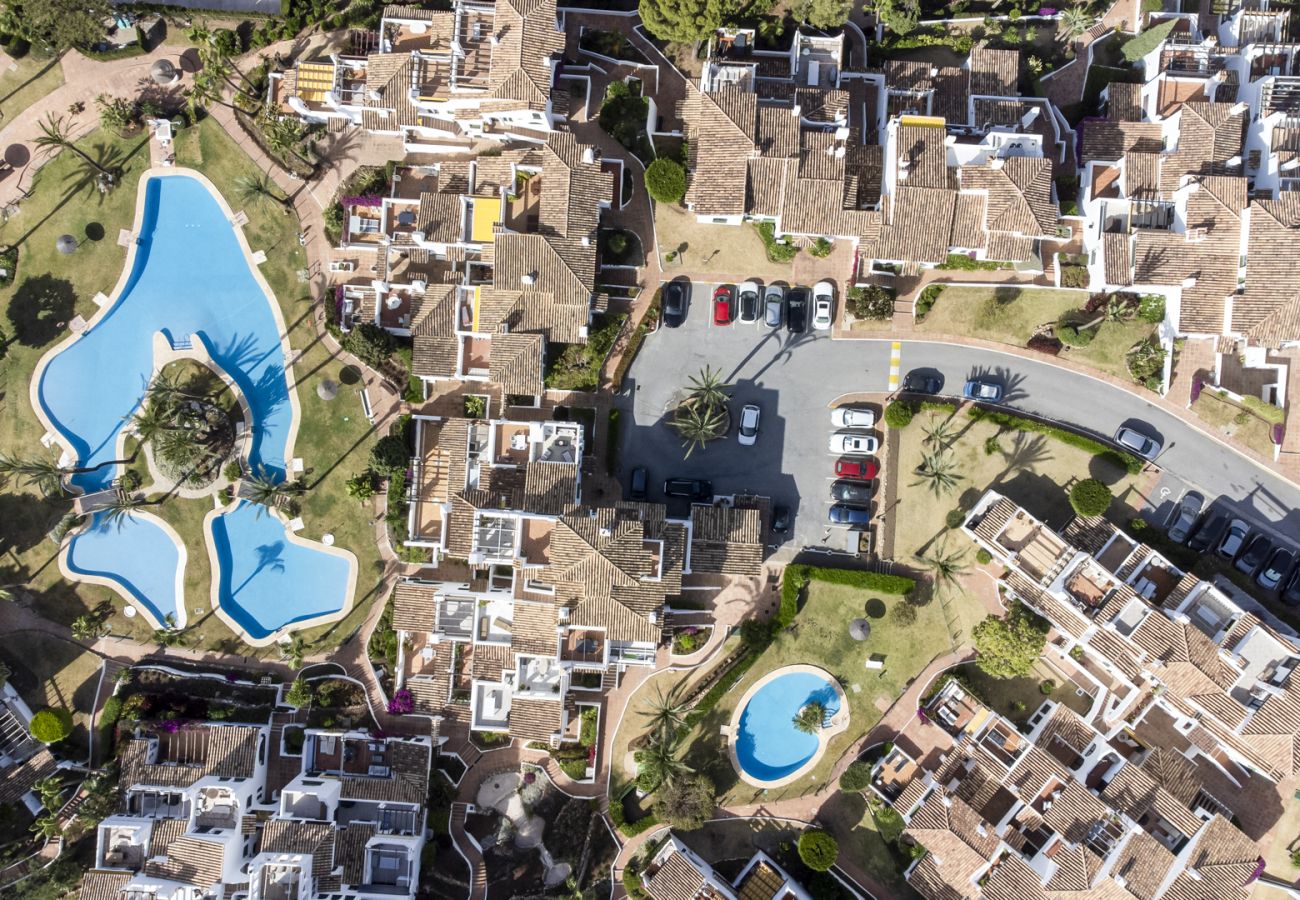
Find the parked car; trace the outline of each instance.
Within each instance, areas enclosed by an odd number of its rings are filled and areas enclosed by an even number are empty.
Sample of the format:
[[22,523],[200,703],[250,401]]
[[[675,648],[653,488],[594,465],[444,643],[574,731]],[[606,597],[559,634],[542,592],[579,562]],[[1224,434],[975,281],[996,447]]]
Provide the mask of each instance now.
[[1248,524],[1240,519],[1233,519],[1216,550],[1219,556],[1226,559],[1235,559],[1242,549],[1246,539],[1250,532]]
[[995,382],[973,379],[965,383],[963,393],[967,399],[981,402],[994,403],[1000,402],[1003,396],[1003,387]]
[[835,501],[853,503],[864,503],[870,500],[874,493],[873,485],[866,483],[862,483],[846,480],[838,480],[831,483],[830,497]]
[[732,308],[733,299],[731,286],[719,285],[713,292],[713,321],[715,325],[729,325],[732,320]]
[[873,459],[859,459],[843,458],[836,461],[834,471],[836,477],[864,481],[874,480],[878,475],[880,470],[879,463]]
[[826,330],[831,327],[834,315],[834,284],[829,281],[820,281],[813,287],[813,308],[812,327],[816,330]]
[[629,497],[633,500],[645,500],[647,497],[648,485],[648,473],[645,467],[636,467],[631,471]]
[[1180,500],[1167,533],[1169,538],[1176,543],[1181,544],[1186,542],[1201,513],[1204,502],[1203,496],[1195,491],[1187,491]]
[[778,328],[783,324],[784,318],[785,294],[784,287],[778,284],[768,284],[764,296],[764,322],[767,327]]
[[804,288],[794,288],[788,294],[786,302],[786,331],[791,334],[803,334],[807,328],[808,291]]
[[1203,552],[1218,544],[1228,526],[1228,518],[1226,513],[1219,512],[1209,515],[1201,521],[1188,542],[1188,548],[1198,552]]
[[1290,571],[1295,562],[1295,552],[1285,547],[1278,547],[1272,554],[1267,562],[1255,578],[1256,583],[1263,588],[1271,591],[1277,588]]
[[663,492],[668,497],[687,497],[693,499],[710,499],[713,495],[713,489],[710,481],[684,478],[670,478],[664,481]]
[[740,322],[751,323],[758,320],[760,312],[760,292],[759,285],[752,281],[746,281],[739,286],[739,313],[738,318]]
[[911,393],[926,394],[938,394],[942,388],[943,383],[941,378],[937,375],[917,370],[908,373],[903,380],[902,391]]
[[850,432],[835,432],[830,436],[829,445],[829,451],[834,454],[854,456],[854,455],[867,456],[874,454],[878,448],[878,439],[871,435],[866,435]]
[[758,434],[761,414],[758,405],[748,404],[743,407],[740,417],[738,433],[738,442],[744,446],[751,446],[755,444]]
[[674,281],[664,284],[662,298],[663,322],[666,327],[676,328],[684,323],[687,313],[688,296],[686,287],[681,281]]
[[1300,567],[1297,567],[1288,579],[1285,588],[1282,593],[1281,599],[1284,603],[1294,606],[1300,605]]
[[874,411],[867,409],[862,409],[850,407],[840,407],[832,410],[832,424],[839,428],[870,428],[874,427],[876,417]]
[[1146,459],[1153,459],[1160,454],[1162,447],[1160,442],[1128,427],[1120,427],[1115,436],[1115,440],[1122,448]]
[[771,532],[778,534],[786,534],[789,530],[791,517],[789,508],[785,506],[776,506],[773,510],[771,525]]
[[1253,575],[1261,568],[1275,548],[1272,542],[1267,536],[1261,534],[1254,537],[1235,563],[1237,569],[1248,576]]
[[869,509],[845,504],[834,504],[829,508],[828,519],[829,523],[835,525],[842,525],[857,529],[866,527],[870,522],[871,514]]

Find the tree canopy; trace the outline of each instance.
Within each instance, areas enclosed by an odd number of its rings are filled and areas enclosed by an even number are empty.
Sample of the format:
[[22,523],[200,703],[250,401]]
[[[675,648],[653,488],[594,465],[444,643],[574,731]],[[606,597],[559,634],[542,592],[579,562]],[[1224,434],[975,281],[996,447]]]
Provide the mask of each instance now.
[[799,8],[799,14],[809,24],[818,29],[830,29],[842,26],[847,22],[853,5],[851,0],[803,0]]
[[686,189],[686,174],[682,166],[673,159],[659,158],[651,162],[645,173],[645,182],[648,194],[656,201],[675,204],[682,200]]
[[1112,503],[1113,495],[1111,489],[1101,481],[1092,478],[1079,481],[1070,491],[1069,499],[1072,507],[1078,515],[1087,517],[1103,515]]
[[823,872],[828,871],[835,863],[838,857],[838,843],[832,835],[824,831],[813,829],[802,833],[798,839],[797,850],[800,858],[812,871]]
[[866,790],[870,785],[872,766],[861,760],[851,763],[841,775],[839,781],[839,786],[842,791],[852,793]]
[[706,776],[694,775],[666,781],[656,792],[655,813],[659,820],[678,830],[687,831],[699,828],[712,817],[716,804],[715,786]]
[[72,715],[65,709],[46,708],[34,714],[30,722],[30,730],[33,737],[40,742],[47,744],[56,743],[68,737],[72,730]]
[[653,35],[662,40],[688,43],[707,37],[722,24],[724,13],[728,11],[730,6],[725,0],[640,0],[639,11],[642,22]]
[[104,23],[114,10],[107,0],[11,0],[3,0],[0,4],[0,29],[23,37],[38,47],[58,53],[74,47],[87,47],[101,40],[105,34]]
[[908,34],[915,29],[920,20],[920,7],[917,0],[876,0],[876,9],[877,15],[882,24],[891,31],[900,36]]
[[977,663],[981,670],[996,678],[1011,678],[1027,676],[1044,649],[1048,630],[1047,622],[1017,602],[1004,617],[988,616],[971,631],[978,654]]

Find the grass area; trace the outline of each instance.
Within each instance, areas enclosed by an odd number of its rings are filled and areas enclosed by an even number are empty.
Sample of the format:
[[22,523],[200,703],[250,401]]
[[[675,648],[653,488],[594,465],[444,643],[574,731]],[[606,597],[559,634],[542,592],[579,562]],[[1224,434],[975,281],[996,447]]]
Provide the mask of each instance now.
[[[951,649],[940,604],[933,602],[918,606],[915,624],[903,625],[889,613],[890,607],[909,601],[851,587],[816,581],[809,583],[806,602],[790,629],[781,632],[749,670],[684,740],[685,756],[692,766],[712,776],[726,805],[798,797],[824,786],[840,756],[855,742],[869,731],[903,692],[909,683],[934,657]],[[728,724],[746,690],[766,674],[793,663],[819,665],[841,682],[847,698],[850,716],[847,730],[830,739],[826,751],[808,774],[785,787],[763,790],[741,782],[731,764],[719,729]],[[871,615],[872,635],[864,642],[855,641],[848,632],[848,623],[853,619]],[[884,669],[868,671],[863,664],[872,656],[883,657]]]
[[845,793],[837,791],[828,798],[819,813],[818,820],[839,842],[841,859],[849,858],[875,879],[887,892],[887,896],[896,900],[915,900],[920,897],[903,878],[903,873],[912,861],[902,855],[881,835],[864,793]]
[[29,107],[64,84],[64,78],[59,58],[46,58],[30,54],[14,62],[16,68],[4,71],[0,76],[0,111],[10,117]]
[[[965,335],[1023,347],[1040,325],[1057,321],[1062,314],[1082,307],[1088,298],[1087,292],[1045,289],[945,287],[923,321],[917,324],[920,331]],[[1104,323],[1098,328],[1096,338],[1085,347],[1067,348],[1063,351],[1072,360],[1125,379],[1130,379],[1125,359],[1126,353],[1133,345],[1154,333],[1155,326],[1139,320],[1123,323]]]
[[99,682],[101,659],[73,642],[42,633],[27,631],[0,636],[0,657],[13,671],[10,682],[34,713],[47,706],[68,709],[73,715],[74,730],[67,741],[74,757],[85,758],[89,749],[89,726]]
[[655,225],[661,257],[675,251],[679,256],[671,262],[665,261],[665,277],[671,277],[674,268],[684,266],[693,272],[703,274],[713,272],[733,276],[743,272],[748,277],[766,280],[791,278],[790,262],[775,263],[768,260],[762,240],[755,229],[744,225],[730,226],[698,222],[694,213],[671,204],[657,203],[655,207]]
[[[342,621],[305,632],[308,642],[336,645],[358,628],[377,589],[382,568],[369,519],[345,493],[345,480],[365,467],[374,432],[346,391],[333,401],[321,400],[314,389],[321,378],[339,381],[342,364],[335,361],[316,336],[303,270],[306,256],[297,241],[298,220],[283,214],[277,203],[245,209],[250,221],[243,229],[253,250],[265,250],[268,260],[260,269],[278,298],[293,350],[303,352],[294,369],[301,412],[296,453],[306,458],[308,491],[301,499],[305,538],[317,539],[327,531],[359,558],[358,587],[352,614]],[[20,243],[18,285],[0,290],[0,301],[14,316],[33,306],[33,298],[53,295],[58,321],[94,314],[93,294],[112,289],[123,267],[125,252],[111,236],[133,225],[138,178],[149,162],[145,139],[122,140],[98,131],[80,144],[91,154],[125,158],[121,186],[105,197],[74,188],[80,168],[73,154],[60,154],[37,174],[32,195],[18,216],[0,227],[0,242]],[[63,582],[55,564],[56,548],[43,535],[71,504],[11,493],[0,494],[0,537],[8,550],[0,582],[24,582],[41,595],[41,614],[64,624],[109,599],[118,611],[124,603],[106,588]],[[210,611],[210,577],[201,524],[211,499],[171,500],[149,509],[175,526],[190,550],[185,580],[187,604],[191,611],[190,646],[273,656],[279,652],[273,647],[252,652]],[[42,429],[28,401],[27,385],[39,357],[67,333],[61,329],[33,329],[32,340],[14,342],[0,367],[0,449],[22,455],[39,452]],[[212,118],[177,135],[177,164],[203,171],[238,210],[233,187],[237,178],[255,172],[255,166]],[[114,632],[147,642],[151,631],[140,616],[130,621],[119,615],[109,621]],[[72,257],[57,256],[54,239],[60,234],[91,235]]]
[[[1040,659],[1029,676],[1003,679],[990,676],[973,663],[962,666],[956,670],[977,696],[998,713],[1010,719],[1019,727],[1048,699],[1061,703],[1082,716],[1090,709],[1090,698],[1078,695],[1075,685],[1052,670]],[[1056,686],[1049,694],[1044,694],[1039,687],[1046,680],[1052,680]]]
[[1267,459],[1272,459],[1274,452],[1274,445],[1272,441],[1273,425],[1226,397],[1221,397],[1212,390],[1203,390],[1192,407],[1193,411],[1217,432],[1246,446]]

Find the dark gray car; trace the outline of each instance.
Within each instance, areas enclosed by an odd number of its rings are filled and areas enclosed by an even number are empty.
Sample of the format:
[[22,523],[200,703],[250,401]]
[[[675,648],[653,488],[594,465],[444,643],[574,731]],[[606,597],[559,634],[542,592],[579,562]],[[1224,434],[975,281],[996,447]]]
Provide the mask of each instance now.
[[662,296],[663,322],[666,327],[676,328],[685,322],[688,301],[687,290],[683,283],[675,281],[664,285]]
[[1264,535],[1257,535],[1251,540],[1246,549],[1236,561],[1235,566],[1238,570],[1247,575],[1252,575],[1262,566],[1274,549],[1272,541]]
[[1203,552],[1218,545],[1228,526],[1228,514],[1221,512],[1208,515],[1194,532],[1188,542],[1189,549],[1199,552]]
[[845,504],[835,504],[829,508],[828,518],[829,524],[846,526],[855,529],[865,528],[870,522],[871,514],[869,509]]
[[864,503],[870,500],[873,494],[873,488],[871,483],[859,482],[844,480],[838,480],[832,483],[830,492],[832,500],[848,503]]
[[1188,491],[1182,497],[1174,514],[1174,518],[1168,529],[1168,537],[1177,544],[1186,542],[1201,513],[1204,502],[1204,496],[1194,491]]

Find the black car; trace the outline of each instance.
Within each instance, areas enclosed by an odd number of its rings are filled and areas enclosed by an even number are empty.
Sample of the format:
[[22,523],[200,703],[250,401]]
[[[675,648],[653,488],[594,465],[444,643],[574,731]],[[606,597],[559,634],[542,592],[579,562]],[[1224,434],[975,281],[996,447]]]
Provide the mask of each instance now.
[[748,289],[757,286],[747,282],[740,286],[739,305],[739,320],[746,323],[758,321],[760,313],[761,300],[759,291]]
[[693,499],[710,499],[713,495],[713,489],[710,481],[684,478],[668,478],[663,485],[663,491],[666,496],[673,497],[685,497]]
[[828,515],[829,523],[835,525],[844,525],[856,529],[864,528],[870,523],[871,515],[870,510],[866,508],[844,504],[835,504],[830,507]]
[[630,489],[629,494],[631,500],[645,500],[647,496],[648,484],[648,475],[647,470],[643,467],[637,467],[632,470],[630,481]]
[[807,327],[807,312],[809,293],[806,288],[795,288],[788,292],[786,304],[786,329],[789,334],[801,334],[805,332]]
[[1266,561],[1273,549],[1273,543],[1265,535],[1257,535],[1251,542],[1235,563],[1237,569],[1248,576],[1254,574]]
[[838,480],[832,483],[830,492],[832,500],[849,503],[864,503],[870,500],[873,494],[873,483],[847,480]]
[[1188,543],[1189,548],[1198,552],[1204,552],[1213,547],[1217,547],[1228,527],[1229,519],[1227,513],[1219,512],[1207,516],[1196,529]]
[[905,376],[902,387],[903,392],[923,394],[937,394],[942,388],[942,381],[938,376],[920,371],[912,371]]
[[1281,596],[1282,601],[1288,605],[1295,606],[1300,606],[1300,566],[1294,570],[1287,582]]
[[686,318],[688,297],[686,287],[683,283],[675,281],[664,284],[662,297],[663,323],[670,328],[676,328],[683,324]]
[[1295,553],[1284,547],[1278,547],[1267,562],[1261,569],[1255,579],[1257,585],[1267,590],[1276,590],[1285,580],[1295,562]]
[[786,534],[789,530],[791,517],[789,508],[785,506],[776,506],[773,510],[773,514],[771,524],[771,531],[777,534]]

